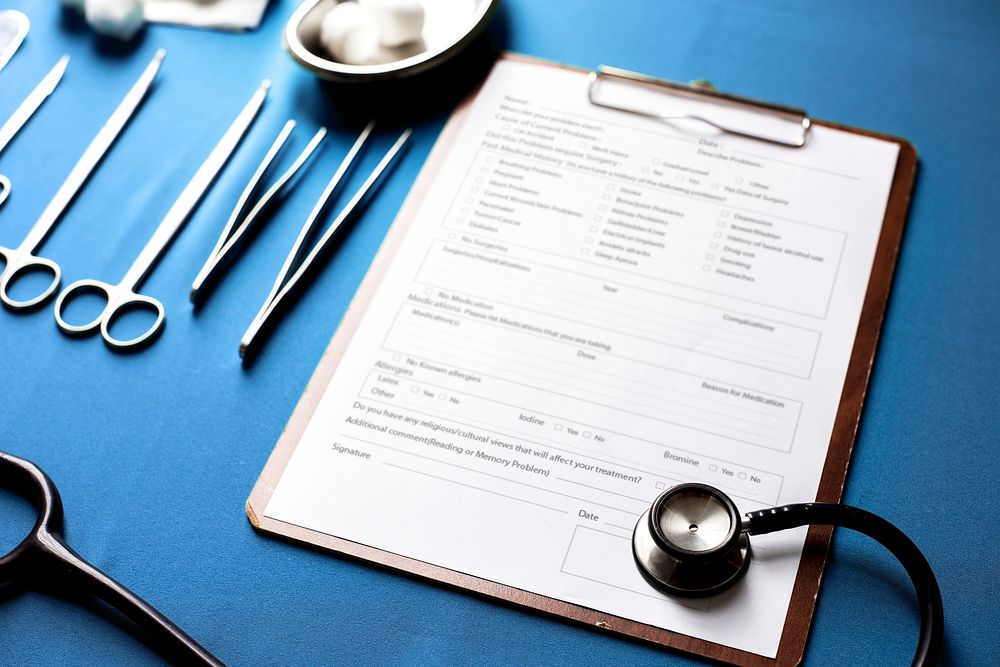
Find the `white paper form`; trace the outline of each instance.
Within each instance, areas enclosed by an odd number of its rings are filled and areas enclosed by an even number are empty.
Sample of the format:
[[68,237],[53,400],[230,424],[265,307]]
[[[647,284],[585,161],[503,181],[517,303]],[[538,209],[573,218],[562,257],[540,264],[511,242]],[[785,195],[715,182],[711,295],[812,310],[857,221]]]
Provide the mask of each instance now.
[[755,557],[744,582],[709,600],[676,600],[655,592],[638,574],[631,552],[631,528],[661,490],[679,482],[698,481],[723,488],[744,512],[780,503],[814,500],[827,450],[897,159],[896,144],[815,126],[805,149],[791,149],[729,136],[698,136],[672,125],[589,105],[585,74],[549,66],[502,59],[471,107],[263,513],[268,517],[519,588],[762,655],[775,656],[806,531],[753,538]]

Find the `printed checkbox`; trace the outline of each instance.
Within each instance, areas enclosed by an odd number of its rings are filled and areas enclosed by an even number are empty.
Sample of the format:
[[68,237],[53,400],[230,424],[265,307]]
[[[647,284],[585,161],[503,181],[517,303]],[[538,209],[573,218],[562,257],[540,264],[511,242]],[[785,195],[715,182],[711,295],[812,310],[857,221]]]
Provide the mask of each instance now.
[[708,468],[710,470],[708,471],[714,472],[718,470],[718,466],[715,464],[710,464]]
[[616,188],[615,187],[614,184],[608,184],[606,187],[607,190],[612,191]]
[[564,425],[556,423],[554,427],[556,431],[561,431],[563,430],[563,426]]
[[585,237],[585,243],[593,243],[593,240],[595,240],[591,237]]
[[720,212],[720,216],[723,217],[727,217],[729,216],[729,212],[726,210],[724,210]]
[[717,221],[717,227],[721,228],[725,228],[727,222],[719,220],[721,221]]
[[710,243],[709,245],[710,249],[714,249],[713,250],[718,248],[718,244],[716,243]]
[[714,260],[715,257],[714,254],[710,253],[706,253],[705,258],[707,260]]
[[717,231],[713,233],[713,237],[716,238],[720,238],[722,237],[722,233]]
[[482,183],[484,179],[481,177],[476,177],[475,180],[476,183]]
[[470,190],[471,193],[475,194],[479,192],[479,188],[477,187],[472,187]]
[[603,220],[603,217],[600,215],[595,215],[594,214],[593,219],[595,222],[599,222]]
[[415,394],[418,393],[419,393],[420,390],[418,386],[415,385],[411,387],[411,392]]
[[652,164],[655,165],[659,165],[661,164],[661,160],[658,158],[653,158],[652,160]]
[[607,194],[605,194],[601,197],[603,201],[609,201],[611,198],[611,196]]
[[592,433],[588,431],[584,431],[583,433],[583,437],[588,439],[591,438]]
[[444,401],[442,400],[446,400],[446,394],[442,393],[439,393],[438,395],[438,399]]
[[747,473],[743,472],[739,472],[741,473],[738,473],[738,478],[742,480],[746,479],[747,477]]
[[711,266],[707,264],[705,264],[704,266],[703,264],[702,270],[705,272],[710,272],[711,270]]
[[483,167],[479,170],[483,173],[487,173],[489,172],[489,168],[487,167]]
[[740,184],[742,184],[744,181],[745,180],[741,177],[736,177],[735,179],[735,183]]
[[655,483],[655,487],[657,490],[661,490],[665,488],[665,483],[661,481]]
[[650,171],[649,167],[642,167],[641,172],[645,174],[648,174]]
[[469,213],[469,209],[464,207],[460,209],[461,214],[466,215]]
[[456,226],[464,226],[464,220],[462,219],[457,219],[455,222]]
[[454,240],[456,237],[457,236],[453,233],[449,233],[446,237],[450,240]]
[[581,254],[585,255],[589,254],[590,251],[589,248],[581,248],[580,253],[581,251]]
[[599,211],[605,211],[607,207],[605,207],[607,206],[602,204],[597,207]]
[[590,232],[597,232],[598,230],[598,228],[595,224],[593,227],[592,225],[589,229]]
[[487,156],[485,160],[488,163],[493,163],[494,161],[494,157],[492,156]]

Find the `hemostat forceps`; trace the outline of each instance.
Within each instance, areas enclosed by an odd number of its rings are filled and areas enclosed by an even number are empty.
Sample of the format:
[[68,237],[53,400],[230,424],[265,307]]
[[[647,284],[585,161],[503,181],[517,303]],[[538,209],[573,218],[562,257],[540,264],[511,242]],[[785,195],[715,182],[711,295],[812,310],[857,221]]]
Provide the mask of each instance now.
[[191,301],[196,304],[206,297],[209,288],[219,277],[221,273],[233,260],[252,229],[268,209],[297,182],[296,178],[323,140],[327,132],[325,128],[320,128],[292,164],[262,196],[257,197],[263,186],[263,181],[272,168],[294,128],[296,122],[288,120],[244,189],[215,246],[193,282],[190,294]]
[[310,249],[305,247],[307,240],[312,237],[319,221],[326,211],[331,200],[342,185],[356,158],[374,128],[374,123],[369,123],[359,136],[320,196],[302,228],[282,266],[271,290],[259,311],[242,337],[239,350],[240,356],[246,358],[266,325],[270,323],[272,315],[301,282],[303,278],[315,265],[322,254],[328,250],[338,231],[358,213],[379,185],[410,135],[412,130],[405,130],[315,244]]

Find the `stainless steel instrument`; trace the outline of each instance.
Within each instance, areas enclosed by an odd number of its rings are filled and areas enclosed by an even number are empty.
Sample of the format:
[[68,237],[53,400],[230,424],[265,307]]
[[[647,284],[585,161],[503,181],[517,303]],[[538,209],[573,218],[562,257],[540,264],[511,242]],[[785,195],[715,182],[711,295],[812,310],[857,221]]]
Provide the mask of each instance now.
[[252,349],[262,338],[262,332],[266,326],[274,322],[275,314],[283,304],[290,300],[293,292],[302,282],[307,273],[314,268],[325,251],[329,250],[338,231],[359,212],[381,182],[411,134],[410,129],[404,131],[318,240],[310,248],[306,247],[307,240],[313,236],[332,199],[342,186],[347,175],[374,127],[374,123],[369,123],[359,136],[318,199],[288,254],[270,291],[259,311],[242,337],[239,349],[240,356],[246,359]]
[[[0,154],[5,148],[53,91],[61,80],[69,61],[69,55],[64,55],[39,83],[17,108],[6,122],[0,128]],[[0,205],[2,205],[11,192],[11,181],[0,173]]]
[[207,291],[236,256],[250,232],[267,211],[297,182],[297,178],[322,142],[327,132],[325,128],[320,128],[292,164],[262,196],[257,197],[267,175],[271,170],[294,128],[296,122],[288,120],[246,186],[221,233],[215,246],[193,282],[190,294],[191,301],[198,305],[207,295]]

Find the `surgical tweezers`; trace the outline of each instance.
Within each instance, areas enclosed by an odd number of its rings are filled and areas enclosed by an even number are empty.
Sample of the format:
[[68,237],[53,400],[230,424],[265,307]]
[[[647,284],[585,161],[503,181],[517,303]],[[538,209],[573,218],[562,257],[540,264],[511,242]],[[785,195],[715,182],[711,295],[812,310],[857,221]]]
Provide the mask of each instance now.
[[320,128],[292,164],[260,198],[255,197],[263,186],[263,180],[271,170],[295,126],[295,121],[289,120],[285,124],[244,189],[215,246],[194,280],[190,292],[190,300],[197,305],[205,298],[211,285],[231,262],[253,228],[263,215],[284,193],[295,185],[296,177],[302,170],[323,140],[327,132],[325,128]]
[[265,301],[241,339],[239,353],[245,360],[260,338],[262,330],[272,321],[272,316],[302,281],[303,277],[313,268],[322,254],[328,250],[338,231],[360,211],[381,182],[411,134],[409,128],[403,132],[315,244],[307,250],[305,244],[313,234],[318,222],[326,211],[331,200],[340,189],[347,175],[374,127],[374,122],[368,124],[358,137],[320,196],[299,233]]

